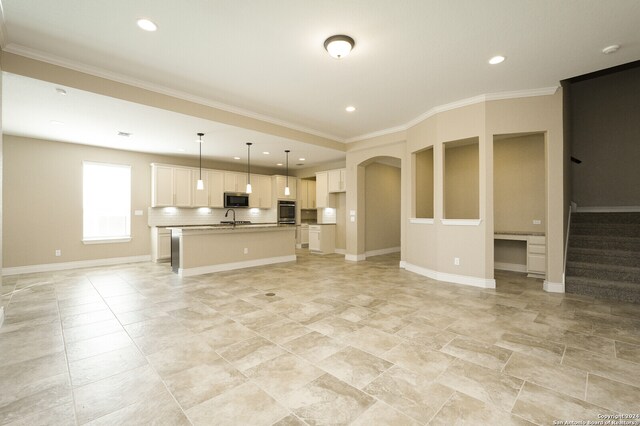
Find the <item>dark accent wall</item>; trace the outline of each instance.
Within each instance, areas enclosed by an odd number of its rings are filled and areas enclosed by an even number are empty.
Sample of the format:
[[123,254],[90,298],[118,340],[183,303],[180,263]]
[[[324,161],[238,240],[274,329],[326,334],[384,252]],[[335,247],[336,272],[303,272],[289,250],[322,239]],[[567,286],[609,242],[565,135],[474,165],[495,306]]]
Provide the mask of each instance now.
[[565,119],[565,126],[570,136],[571,155],[582,161],[582,164],[571,163],[572,200],[582,207],[640,206],[640,60],[638,62],[571,79],[562,83],[569,101]]

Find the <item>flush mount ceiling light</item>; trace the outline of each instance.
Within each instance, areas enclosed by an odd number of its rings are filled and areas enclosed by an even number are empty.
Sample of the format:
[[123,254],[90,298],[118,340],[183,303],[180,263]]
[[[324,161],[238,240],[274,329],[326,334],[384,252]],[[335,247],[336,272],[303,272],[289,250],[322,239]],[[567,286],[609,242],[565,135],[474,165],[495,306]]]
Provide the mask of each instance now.
[[248,151],[248,160],[247,179],[246,191],[247,195],[252,193],[252,189],[250,181],[250,149],[252,144],[253,143],[250,142],[246,143]]
[[357,109],[353,106],[348,106],[344,109],[348,112],[353,112]]
[[602,51],[603,54],[609,54],[614,53],[619,50],[620,46],[620,45],[615,44],[617,45],[612,45],[605,47]]
[[505,61],[506,58],[504,56],[498,55],[493,57],[488,61],[490,63],[488,64],[494,65],[499,64]]
[[299,161],[303,161],[307,160],[303,157],[299,158]]
[[146,31],[153,32],[157,30],[157,25],[153,22],[147,19],[143,18],[137,20],[137,25],[142,29]]
[[204,133],[197,133],[197,134],[199,138],[198,143],[199,141],[199,166],[200,174],[199,178],[197,182],[197,190],[203,190],[204,188],[204,184],[202,178],[202,136],[204,136]]
[[286,156],[286,184],[284,192],[285,197],[290,195],[290,189],[288,183],[288,159],[290,150],[285,150]]
[[132,133],[128,132],[118,131],[118,134],[116,135],[123,137],[130,137]]
[[265,151],[261,153],[264,155],[268,155],[271,153],[267,151]]
[[345,35],[335,35],[325,39],[324,46],[327,51],[333,58],[340,59],[348,55],[355,45],[354,39],[349,36]]
[[235,160],[240,160],[241,158],[236,156],[232,158]]
[[66,96],[67,94],[66,90],[61,88],[55,88],[56,93],[60,94],[58,95]]

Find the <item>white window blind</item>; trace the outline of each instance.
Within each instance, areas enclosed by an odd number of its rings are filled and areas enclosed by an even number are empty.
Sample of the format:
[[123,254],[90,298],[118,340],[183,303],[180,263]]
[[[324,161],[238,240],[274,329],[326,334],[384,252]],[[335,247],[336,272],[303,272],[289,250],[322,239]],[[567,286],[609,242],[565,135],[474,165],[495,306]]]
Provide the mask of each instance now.
[[131,167],[127,165],[120,165],[83,161],[83,241],[88,242],[104,240],[130,239],[131,219]]

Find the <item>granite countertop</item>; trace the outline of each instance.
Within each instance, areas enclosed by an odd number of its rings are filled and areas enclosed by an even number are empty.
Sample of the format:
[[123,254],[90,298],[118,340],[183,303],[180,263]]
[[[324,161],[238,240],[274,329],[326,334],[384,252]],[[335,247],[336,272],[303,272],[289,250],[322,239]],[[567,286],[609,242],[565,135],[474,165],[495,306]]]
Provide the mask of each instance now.
[[545,236],[545,232],[536,232],[516,231],[494,231],[494,234],[499,235],[514,235],[533,236]]
[[258,223],[254,224],[236,224],[235,226],[231,224],[194,225],[180,226],[168,226],[166,229],[182,231],[214,231],[218,230],[222,231],[235,230],[254,230],[268,228],[295,228],[296,225],[271,223]]

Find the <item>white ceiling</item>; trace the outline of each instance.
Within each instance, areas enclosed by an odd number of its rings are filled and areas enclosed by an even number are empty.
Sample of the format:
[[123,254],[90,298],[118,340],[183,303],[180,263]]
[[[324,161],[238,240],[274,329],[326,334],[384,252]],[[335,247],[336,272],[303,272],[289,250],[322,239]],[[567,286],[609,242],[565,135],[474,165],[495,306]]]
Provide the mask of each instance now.
[[[242,111],[344,141],[400,127],[434,107],[481,94],[534,89],[559,85],[560,80],[640,59],[640,0],[399,0],[315,0],[197,0],[186,2],[163,0],[121,0],[99,1],[75,0],[0,0],[4,17],[4,50],[72,66],[123,81],[137,81],[151,87],[199,98],[229,110]],[[341,60],[332,59],[323,49],[323,41],[330,35],[345,33],[357,40],[352,54]],[[149,18],[160,27],[156,33],[143,32],[134,24],[139,17]],[[504,64],[489,66],[487,60],[498,53],[508,57]],[[601,48],[618,43],[622,48],[612,55],[601,54]],[[353,114],[344,111],[348,104],[358,108]]]
[[[290,150],[289,168],[303,168],[344,159],[344,152],[325,148],[211,121],[138,104],[12,74],[4,73],[3,78],[3,130],[8,134],[142,152],[168,154],[176,156],[195,156],[199,155],[198,132],[204,133],[202,150],[203,158],[225,162],[237,161],[246,164],[247,158],[247,142],[252,142],[251,161],[253,165],[278,169],[277,163],[285,163],[285,148]],[[56,88],[66,89],[66,95],[62,96],[56,92]],[[128,137],[117,136],[119,131],[132,134]],[[237,155],[241,160],[234,160]]]

